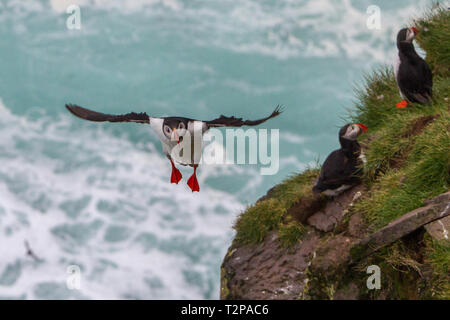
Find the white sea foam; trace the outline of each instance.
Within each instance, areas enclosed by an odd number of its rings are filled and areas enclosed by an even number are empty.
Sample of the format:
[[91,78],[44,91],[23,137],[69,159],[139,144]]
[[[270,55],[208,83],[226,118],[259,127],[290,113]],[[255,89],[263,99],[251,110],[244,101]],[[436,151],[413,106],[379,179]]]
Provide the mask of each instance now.
[[[411,17],[417,16],[432,4],[432,0],[422,0],[406,5],[400,4],[396,7],[385,8],[381,4],[381,30],[369,30],[366,25],[368,16],[365,8],[356,8],[350,0],[320,0],[308,1],[302,0],[263,2],[252,0],[235,1],[231,0],[201,0],[197,1],[165,0],[49,0],[50,7],[58,14],[63,13],[69,4],[77,4],[82,7],[98,10],[113,10],[125,14],[144,14],[150,17],[157,17],[170,24],[177,26],[190,34],[199,46],[216,47],[242,53],[267,55],[282,59],[298,57],[344,57],[377,63],[389,63],[395,51],[395,35],[400,28],[412,22]],[[18,11],[28,10],[42,12],[42,0],[30,0],[25,3],[15,0],[9,0],[8,4]]]
[[[69,115],[56,119],[44,116],[35,121],[13,114],[0,103],[0,212],[1,240],[0,281],[13,282],[7,285],[0,285],[0,297],[57,298],[217,298],[219,264],[232,235],[231,223],[244,206],[233,196],[202,184],[200,194],[191,194],[183,179],[179,186],[168,183],[171,166],[154,145],[135,146],[125,139],[113,137],[97,126],[86,125],[80,128]],[[78,264],[82,269],[82,289],[77,293],[65,288],[66,268],[69,264]],[[24,239],[29,241],[33,250],[45,262],[35,263],[25,256]],[[207,166],[199,174],[200,182],[205,181],[209,174],[218,173]],[[220,174],[236,174],[232,166],[228,166]],[[190,171],[182,168],[184,178],[189,177]]]
[[113,0],[49,0],[51,8],[58,13],[66,11],[67,7],[73,4],[81,6],[87,6],[94,7],[102,9],[109,10],[113,9],[120,10],[125,13],[135,12],[145,7],[149,7],[157,5],[161,5],[169,9],[174,10],[179,10],[183,8],[183,3],[176,0],[119,0],[121,1]]
[[305,143],[308,139],[307,137],[299,135],[293,132],[283,131],[280,134],[280,139],[292,144],[295,144],[300,145]]

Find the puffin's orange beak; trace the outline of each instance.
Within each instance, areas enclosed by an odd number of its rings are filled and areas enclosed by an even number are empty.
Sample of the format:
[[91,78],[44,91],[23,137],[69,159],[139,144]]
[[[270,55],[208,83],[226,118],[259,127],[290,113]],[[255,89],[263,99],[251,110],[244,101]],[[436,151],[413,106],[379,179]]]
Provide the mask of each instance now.
[[363,133],[365,133],[368,129],[368,127],[363,124],[357,123],[356,125],[360,127],[361,128]]
[[414,34],[417,35],[419,31],[418,30],[417,28],[413,27],[411,27],[411,30],[413,30]]
[[175,128],[173,128],[173,132],[172,130],[175,139],[173,139],[177,141],[177,144],[179,144],[179,136],[177,132],[177,129]]

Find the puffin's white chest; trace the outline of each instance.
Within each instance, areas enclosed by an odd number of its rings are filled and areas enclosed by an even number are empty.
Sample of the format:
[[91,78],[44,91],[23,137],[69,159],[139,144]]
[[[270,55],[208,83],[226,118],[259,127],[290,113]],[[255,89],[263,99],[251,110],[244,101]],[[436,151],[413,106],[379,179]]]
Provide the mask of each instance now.
[[157,135],[162,144],[163,152],[168,156],[169,156],[179,164],[186,165],[198,164],[200,161],[202,153],[202,139],[203,133],[206,129],[205,124],[201,121],[191,121],[188,123],[188,127],[185,134],[180,142],[172,141],[164,134],[163,127],[164,119],[160,118],[151,118],[150,123],[152,129]]
[[358,157],[362,162],[365,166],[367,164],[367,160],[365,155],[362,149],[360,152],[360,155]]
[[324,194],[328,196],[334,196],[338,195],[344,191],[352,187],[352,185],[344,185],[346,184],[342,185],[336,189],[328,189],[322,192]]

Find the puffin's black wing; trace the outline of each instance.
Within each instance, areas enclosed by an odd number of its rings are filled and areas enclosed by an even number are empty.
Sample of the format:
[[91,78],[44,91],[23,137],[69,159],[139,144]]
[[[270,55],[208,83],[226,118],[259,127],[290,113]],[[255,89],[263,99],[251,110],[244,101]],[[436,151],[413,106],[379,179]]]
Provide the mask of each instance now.
[[314,192],[321,192],[328,189],[336,189],[345,184],[350,185],[354,184],[360,180],[355,174],[358,172],[357,163],[348,158],[342,150],[343,149],[339,149],[332,152],[327,158],[323,164],[321,170],[318,181],[317,182],[313,189]]
[[226,117],[222,115],[218,118],[210,121],[204,121],[208,127],[234,127],[249,126],[253,126],[258,125],[268,120],[277,116],[283,112],[281,106],[277,106],[273,112],[268,117],[256,120],[244,120],[241,118],[237,118],[233,116],[231,117]]
[[432,96],[432,87],[433,83],[432,76],[432,72],[428,64],[423,60],[422,67],[422,72],[424,80],[424,89],[427,95],[429,95],[431,98]]
[[406,98],[412,102],[417,102],[423,104],[427,104],[431,102],[432,92],[432,73],[427,63],[419,56],[415,52],[411,45],[408,50],[404,49],[407,47],[400,47],[403,51],[398,75],[397,76],[398,84],[402,93],[406,96]]
[[150,123],[150,117],[145,113],[134,113],[134,112],[126,114],[120,115],[112,115],[96,112],[76,105],[70,104],[66,104],[66,108],[73,114],[78,117],[86,120],[98,122],[102,122],[106,121],[113,122],[127,122],[146,123]]
[[432,92],[432,75],[431,71],[429,67],[425,61],[421,59],[422,60],[417,62],[418,63],[408,70],[409,76],[406,76],[401,83],[402,88],[401,89],[410,101],[417,102],[423,104],[427,104],[431,102]]

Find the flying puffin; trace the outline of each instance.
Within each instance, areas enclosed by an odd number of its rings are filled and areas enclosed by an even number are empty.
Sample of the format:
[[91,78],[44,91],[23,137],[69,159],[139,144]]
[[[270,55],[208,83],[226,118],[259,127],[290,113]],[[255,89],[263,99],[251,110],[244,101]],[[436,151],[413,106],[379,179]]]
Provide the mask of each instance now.
[[361,124],[347,124],[340,129],[339,134],[339,139],[341,148],[330,153],[323,164],[319,177],[313,189],[313,193],[322,193],[329,196],[335,196],[355,185],[360,183],[360,180],[358,176],[360,164],[365,162],[365,158],[361,152],[361,148],[356,139],[360,135],[369,129],[365,125]]
[[432,94],[432,73],[428,65],[416,52],[412,42],[419,31],[414,27],[409,28],[404,28],[399,31],[397,37],[398,56],[394,68],[396,79],[400,92],[401,97],[405,99],[395,105],[398,108],[404,108],[411,102],[415,102],[421,104],[428,104],[431,102]]
[[196,171],[201,158],[203,134],[212,127],[230,127],[255,126],[279,115],[282,111],[279,105],[268,117],[257,120],[242,120],[242,118],[220,116],[219,118],[209,121],[196,120],[182,117],[152,117],[144,113],[137,113],[133,112],[121,115],[113,115],[96,112],[73,104],[66,104],[66,108],[73,114],[78,117],[86,120],[98,122],[131,122],[149,124],[160,140],[162,144],[164,153],[168,158],[172,166],[171,183],[178,184],[182,177],[181,173],[175,166],[174,161],[182,165],[187,165],[193,167],[193,175],[186,181],[192,192],[199,191],[199,186],[196,175]]

